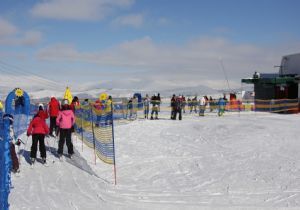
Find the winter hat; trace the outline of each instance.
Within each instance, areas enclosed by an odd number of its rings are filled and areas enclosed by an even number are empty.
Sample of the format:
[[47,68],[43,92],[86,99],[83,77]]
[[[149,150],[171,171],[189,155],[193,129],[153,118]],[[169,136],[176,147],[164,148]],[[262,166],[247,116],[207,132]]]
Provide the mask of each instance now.
[[70,109],[69,103],[67,99],[64,99],[62,102],[62,110],[66,110]]
[[13,115],[9,114],[4,114],[3,117],[3,121],[5,119],[9,119],[11,125],[12,123],[13,125],[14,119]]
[[41,102],[38,106],[39,108],[39,110],[44,110],[44,106]]

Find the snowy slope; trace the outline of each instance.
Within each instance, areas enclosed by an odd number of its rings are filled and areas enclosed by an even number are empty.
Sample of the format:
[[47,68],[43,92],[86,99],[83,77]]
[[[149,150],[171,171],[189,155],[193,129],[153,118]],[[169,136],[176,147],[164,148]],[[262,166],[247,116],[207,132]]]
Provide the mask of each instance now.
[[[273,209],[300,208],[300,162],[298,126],[300,122],[299,115],[286,115],[255,113],[227,114],[220,118],[214,113],[209,113],[206,117],[201,118],[187,114],[182,121],[172,121],[167,118],[153,121],[140,119],[127,124],[116,125],[117,185],[113,184],[113,167],[99,162],[95,165],[92,150],[84,146],[82,151],[81,140],[74,137],[73,141],[77,150],[75,159],[59,162],[48,150],[48,157],[49,167],[45,167],[38,163],[32,170],[25,158],[21,158],[21,172],[19,177],[12,175],[13,187],[10,197],[11,209],[184,209]],[[49,139],[49,145],[55,145],[55,138]],[[29,142],[23,156],[28,157]],[[50,162],[55,159],[55,163]]]

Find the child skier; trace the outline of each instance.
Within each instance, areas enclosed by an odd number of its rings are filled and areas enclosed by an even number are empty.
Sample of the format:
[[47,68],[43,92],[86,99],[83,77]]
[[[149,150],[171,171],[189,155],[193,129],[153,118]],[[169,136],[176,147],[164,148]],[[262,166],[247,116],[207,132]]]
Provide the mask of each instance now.
[[12,169],[11,169],[13,173],[18,173],[20,172],[19,167],[19,162],[15,149],[15,145],[19,146],[21,144],[21,140],[15,138],[13,126],[14,119],[13,115],[9,114],[4,114],[3,116],[3,120],[5,119],[9,119],[10,125],[9,124],[10,134],[10,151],[12,162]]
[[27,130],[27,136],[33,135],[32,136],[32,143],[30,156],[31,158],[31,163],[34,164],[35,162],[37,150],[37,145],[39,142],[39,146],[40,154],[42,159],[42,163],[45,164],[46,164],[46,151],[44,139],[45,139],[45,135],[48,135],[49,131],[49,129],[45,121],[44,114],[43,116],[42,112],[38,112],[31,121]]
[[56,123],[59,128],[59,136],[60,134],[58,149],[58,154],[59,158],[61,157],[63,153],[63,149],[65,141],[68,149],[68,152],[70,159],[73,154],[74,154],[72,141],[71,138],[71,129],[75,122],[75,117],[73,112],[68,104],[68,100],[64,100],[62,104],[62,110],[60,111],[56,120]]
[[147,96],[143,99],[144,111],[145,119],[148,119],[149,111],[150,100],[148,94],[145,95]]
[[53,96],[52,96],[50,101],[48,105],[48,110],[50,117],[50,136],[54,137],[53,132],[54,130],[55,132],[57,127],[56,124],[56,119],[58,115],[58,113],[60,109],[60,105],[57,99]]

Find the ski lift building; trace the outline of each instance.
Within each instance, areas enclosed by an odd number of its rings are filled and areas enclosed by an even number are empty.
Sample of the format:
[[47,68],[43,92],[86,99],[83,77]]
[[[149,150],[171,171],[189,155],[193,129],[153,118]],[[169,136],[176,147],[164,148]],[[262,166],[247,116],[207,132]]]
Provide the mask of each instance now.
[[280,103],[282,103],[282,100],[287,100],[283,103],[292,102],[296,106],[293,110],[297,109],[299,112],[299,103],[298,99],[300,98],[300,89],[299,85],[300,81],[300,53],[295,54],[284,56],[282,58],[281,64],[278,73],[267,74],[263,73],[259,74],[260,73],[255,72],[252,78],[242,79],[242,83],[250,84],[254,84],[255,100],[256,105],[263,101],[272,101],[272,103],[276,103],[276,99],[281,99]]

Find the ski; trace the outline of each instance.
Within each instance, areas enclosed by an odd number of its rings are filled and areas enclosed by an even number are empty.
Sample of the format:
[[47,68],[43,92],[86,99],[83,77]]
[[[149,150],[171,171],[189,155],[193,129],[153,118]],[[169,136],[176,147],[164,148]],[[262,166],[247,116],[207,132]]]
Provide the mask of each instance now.
[[63,162],[63,156],[60,156],[59,158],[58,156],[59,162]]
[[48,167],[49,167],[49,164],[46,162],[41,164],[43,164],[43,166]]
[[32,169],[34,169],[34,165],[36,164],[32,163],[30,165],[31,170]]

